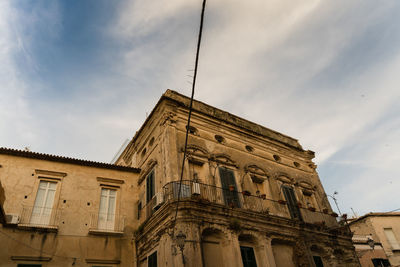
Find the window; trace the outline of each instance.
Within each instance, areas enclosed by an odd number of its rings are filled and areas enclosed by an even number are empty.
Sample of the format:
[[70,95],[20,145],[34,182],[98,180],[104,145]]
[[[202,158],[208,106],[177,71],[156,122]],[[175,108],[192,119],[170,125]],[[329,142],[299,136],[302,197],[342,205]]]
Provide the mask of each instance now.
[[31,224],[44,225],[49,225],[52,213],[53,206],[54,200],[57,184],[57,182],[53,182],[41,180],[40,182],[31,216],[30,221]]
[[115,215],[116,197],[116,190],[114,189],[106,188],[102,188],[101,191],[100,206],[98,220],[98,229],[110,230],[114,230]]
[[320,256],[313,256],[313,260],[316,267],[324,267],[323,262]]
[[224,198],[225,204],[230,206],[233,207],[240,207],[240,205],[236,184],[235,177],[233,171],[224,167],[220,167],[219,170],[220,177]]
[[241,255],[243,264],[244,267],[257,267],[254,251],[252,247],[240,246]]
[[139,221],[140,217],[140,216],[142,208],[142,203],[140,200],[138,203],[137,218]]
[[299,208],[297,204],[297,202],[295,194],[293,188],[288,186],[283,185],[282,188],[282,190],[286,199],[288,208],[292,219],[297,219],[302,221],[302,219]]
[[155,194],[155,179],[154,170],[153,170],[147,175],[146,182],[146,203],[149,203]]
[[393,228],[384,228],[384,232],[388,241],[392,248],[392,250],[400,250],[400,245],[397,240],[392,229]]
[[376,267],[384,267],[391,266],[388,260],[386,259],[379,258],[375,258],[373,259],[372,260],[373,266]]
[[153,253],[148,257],[148,267],[157,267],[157,251]]

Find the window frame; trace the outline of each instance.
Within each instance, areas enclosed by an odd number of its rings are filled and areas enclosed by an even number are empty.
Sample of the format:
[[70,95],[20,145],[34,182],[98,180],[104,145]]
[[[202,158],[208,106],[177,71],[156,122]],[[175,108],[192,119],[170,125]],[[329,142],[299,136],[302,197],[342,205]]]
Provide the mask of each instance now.
[[[150,267],[157,267],[158,265],[158,259],[157,250],[153,252],[147,257],[147,266]],[[154,261],[155,259],[155,263]]]
[[[146,176],[145,181],[146,179],[146,185],[145,183],[146,191],[146,205],[151,202],[156,193],[156,181],[155,168],[154,168],[150,170]],[[152,179],[151,180],[148,178],[152,177]],[[150,189],[151,191],[149,195],[149,193]]]
[[[40,225],[41,227],[52,226],[50,225],[55,225],[55,221],[53,224],[51,223],[52,219],[52,217],[56,211],[57,208],[59,203],[60,189],[60,185],[61,179],[59,178],[48,177],[42,176],[38,176],[38,179],[36,179],[34,187],[36,188],[36,192],[35,196],[32,201],[30,201],[31,205],[29,205],[31,210],[29,212],[29,217],[27,223],[30,225]],[[47,223],[35,223],[33,219],[35,206],[40,188],[40,184],[43,182],[50,183],[54,183],[55,185],[53,200],[50,209],[50,213],[48,216],[49,218]],[[41,208],[45,208],[42,206],[37,206],[37,207]]]
[[[244,267],[257,267],[257,261],[255,253],[255,249],[254,248],[250,246],[240,245],[240,250],[243,266]],[[249,259],[255,263],[253,264],[250,262],[249,264],[245,263],[249,261],[249,260],[246,255],[248,254],[245,254],[246,257],[244,259],[244,250],[251,251],[253,259]]]
[[[98,214],[97,223],[97,228],[98,230],[109,231],[115,231],[117,219],[117,209],[118,211],[117,206],[119,193],[118,191],[119,187],[104,185],[100,186],[100,197],[98,211],[97,216]],[[112,227],[107,226],[108,222],[109,201],[110,198],[108,196],[106,206],[107,204],[107,210],[106,214],[107,218],[105,222],[101,222],[100,216],[101,212],[101,207],[102,199],[103,193],[102,195],[103,190],[109,190],[110,193],[112,189],[115,193],[114,198],[114,210]],[[106,227],[100,227],[100,223],[105,223]]]
[[[228,206],[232,205],[232,206],[236,208],[240,208],[242,205],[241,200],[239,195],[239,191],[238,184],[236,179],[235,170],[231,168],[224,166],[218,166],[218,172],[219,180],[221,187],[221,188],[223,195],[224,204]],[[233,181],[224,181],[222,180],[226,178],[222,178],[221,170],[231,172],[232,176],[230,177],[233,178]],[[232,191],[228,188],[232,185],[234,186],[234,190]],[[230,183],[228,182],[233,182],[233,184],[223,184],[226,183]],[[230,200],[234,200],[231,203]]]

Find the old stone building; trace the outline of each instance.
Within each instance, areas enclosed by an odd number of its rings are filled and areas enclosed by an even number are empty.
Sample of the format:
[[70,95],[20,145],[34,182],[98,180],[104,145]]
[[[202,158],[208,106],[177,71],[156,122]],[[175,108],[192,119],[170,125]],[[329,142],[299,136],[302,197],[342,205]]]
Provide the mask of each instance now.
[[354,233],[353,240],[357,254],[363,267],[388,266],[400,266],[400,212],[391,212],[387,213],[369,213],[353,220],[349,224],[351,231]]
[[315,153],[303,149],[297,140],[200,102],[194,100],[182,183],[180,183],[190,99],[171,90],[167,90],[144,123],[114,164],[107,164],[10,149],[0,149],[0,180],[5,192],[4,207],[6,222],[0,229],[0,242],[7,245],[0,252],[0,266],[206,266],[266,266],[273,267],[310,266],[358,266],[349,228],[338,224],[327,199],[312,160]]
[[[140,176],[137,182],[139,197],[137,212],[140,225],[136,234],[136,253],[139,266],[166,266],[309,266],[358,266],[348,228],[338,226],[312,161],[315,153],[303,149],[297,140],[197,101],[193,103],[192,119],[189,129],[188,150],[181,189],[179,185],[190,99],[169,89],[161,98],[143,125],[118,159],[117,164],[141,168]],[[178,195],[180,200],[176,221],[175,217]],[[178,248],[179,236],[186,241]]]

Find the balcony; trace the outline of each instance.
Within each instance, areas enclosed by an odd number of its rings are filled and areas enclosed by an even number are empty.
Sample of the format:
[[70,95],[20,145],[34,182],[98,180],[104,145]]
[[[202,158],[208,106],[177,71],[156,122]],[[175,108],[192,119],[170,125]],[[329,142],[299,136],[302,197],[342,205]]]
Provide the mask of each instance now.
[[91,213],[90,216],[90,224],[89,233],[91,234],[104,235],[122,235],[126,224],[126,216],[119,216],[115,214],[105,213]]
[[16,220],[19,228],[40,228],[52,230],[57,231],[60,220],[61,210],[55,209],[56,208],[39,207],[35,206],[33,207],[27,206],[22,207],[21,217]]
[[[286,201],[269,199],[265,196],[257,196],[251,195],[247,192],[239,192],[234,190],[234,188],[228,189],[210,185],[189,181],[182,181],[181,190],[179,200],[191,200],[198,201],[204,204],[214,204],[232,208],[241,209],[254,212],[287,218],[292,218]],[[147,219],[160,207],[162,203],[172,202],[178,199],[179,189],[179,182],[170,182],[163,187],[163,191],[157,194],[140,212],[140,219]],[[335,218],[328,214],[311,209],[303,208],[295,206],[299,213],[297,220],[317,225],[321,227],[337,227],[338,225]]]

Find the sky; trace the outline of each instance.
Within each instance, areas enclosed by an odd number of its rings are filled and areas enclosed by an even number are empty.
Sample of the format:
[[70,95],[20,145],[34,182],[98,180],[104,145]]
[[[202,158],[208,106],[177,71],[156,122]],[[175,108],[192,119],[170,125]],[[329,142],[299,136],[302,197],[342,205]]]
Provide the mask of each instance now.
[[[207,4],[195,96],[199,100],[298,139],[302,147],[316,152],[317,171],[328,195],[338,192],[336,196],[341,211],[353,215],[352,208],[358,216],[371,211],[382,212],[400,208],[398,197],[400,189],[400,115],[400,1],[352,0],[325,1],[321,0],[208,0]],[[172,89],[190,96],[201,7],[201,0],[143,0],[121,1],[93,0],[80,1],[0,0],[0,147],[23,149],[27,147],[32,151],[105,162],[110,162],[126,139],[131,139],[166,89]]]

